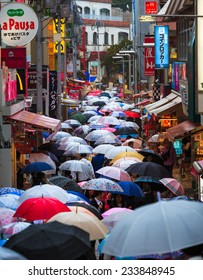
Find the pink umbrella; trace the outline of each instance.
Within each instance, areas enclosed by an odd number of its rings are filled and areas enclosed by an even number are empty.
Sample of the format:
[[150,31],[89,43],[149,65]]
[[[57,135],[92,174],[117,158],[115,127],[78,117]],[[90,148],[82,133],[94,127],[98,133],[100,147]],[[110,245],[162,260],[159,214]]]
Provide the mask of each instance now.
[[0,210],[0,226],[4,226],[5,225],[16,221],[17,219],[13,217],[13,216],[15,212],[15,211],[9,208],[3,207],[1,207]]
[[116,131],[116,129],[111,127],[103,127],[105,128],[101,128],[101,130],[106,130],[112,132],[112,133]]
[[100,174],[106,177],[111,178],[118,181],[132,181],[130,176],[126,171],[121,169],[117,167],[111,166],[107,166],[103,167],[96,171],[96,173]]
[[164,185],[177,196],[183,196],[184,194],[184,189],[180,182],[179,183],[176,179],[172,178],[163,178],[159,180],[163,185]]
[[131,142],[133,143],[133,148],[136,149],[141,148],[142,144],[142,141],[138,139],[130,138],[132,139],[128,139],[121,145],[126,146],[128,146],[130,141]]
[[102,215],[103,218],[106,218],[113,214],[123,212],[129,212],[129,213],[133,211],[133,210],[123,207],[114,207],[104,212]]

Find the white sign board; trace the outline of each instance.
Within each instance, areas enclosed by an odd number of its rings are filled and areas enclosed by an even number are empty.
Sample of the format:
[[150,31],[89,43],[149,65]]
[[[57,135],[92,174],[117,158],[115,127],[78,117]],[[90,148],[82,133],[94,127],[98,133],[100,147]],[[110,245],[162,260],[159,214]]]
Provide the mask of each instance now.
[[16,3],[18,2],[14,3],[11,3],[4,6],[2,8],[0,12],[0,16],[1,32],[2,40],[6,45],[13,46],[23,46],[30,42],[33,39],[37,32],[38,28],[38,19],[36,14],[33,9],[26,5],[22,3]]

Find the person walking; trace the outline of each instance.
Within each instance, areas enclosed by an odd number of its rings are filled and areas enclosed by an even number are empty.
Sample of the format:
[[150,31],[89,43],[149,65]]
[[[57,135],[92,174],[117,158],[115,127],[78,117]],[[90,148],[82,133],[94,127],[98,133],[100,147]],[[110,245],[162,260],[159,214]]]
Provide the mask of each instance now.
[[163,143],[164,145],[163,149],[162,150],[161,155],[164,161],[164,166],[168,171],[171,178],[173,177],[173,168],[176,164],[176,153],[171,141],[170,140],[166,138]]

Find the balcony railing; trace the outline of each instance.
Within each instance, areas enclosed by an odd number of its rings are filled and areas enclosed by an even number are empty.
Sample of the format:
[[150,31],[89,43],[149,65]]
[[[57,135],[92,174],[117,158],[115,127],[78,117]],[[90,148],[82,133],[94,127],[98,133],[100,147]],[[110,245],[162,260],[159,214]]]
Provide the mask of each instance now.
[[123,21],[123,16],[110,16],[102,15],[86,14],[81,14],[82,18],[85,19],[101,20],[117,21]]

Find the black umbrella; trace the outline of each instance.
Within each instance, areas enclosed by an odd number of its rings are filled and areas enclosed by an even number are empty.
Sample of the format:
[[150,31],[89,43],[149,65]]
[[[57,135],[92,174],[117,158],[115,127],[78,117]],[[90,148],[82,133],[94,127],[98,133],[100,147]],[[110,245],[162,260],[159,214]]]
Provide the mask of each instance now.
[[83,230],[77,227],[63,224],[56,221],[51,223],[41,224],[35,224],[31,225],[24,230],[10,237],[10,238],[3,246],[15,251],[23,255],[29,260],[73,260],[82,258],[83,255],[89,251],[91,247],[89,238],[89,234]]
[[162,192],[167,190],[166,186],[158,180],[160,180],[160,178],[158,177],[145,176],[141,176],[139,177],[133,182],[140,186],[140,188],[144,188],[143,187],[145,184],[146,183],[150,186],[153,191],[157,191]]
[[52,153],[56,156],[59,157],[63,156],[64,151],[62,150],[57,149],[60,147],[60,144],[53,142],[48,142],[46,143],[45,143],[41,145],[38,147],[38,151],[45,150]]
[[114,133],[116,135],[125,135],[134,134],[138,134],[137,130],[135,128],[131,127],[121,127],[117,129]]
[[160,155],[156,154],[153,150],[147,149],[137,149],[136,151],[142,155],[146,158],[146,161],[150,161],[163,165],[164,161]]
[[66,190],[80,192],[78,193],[83,193],[83,192],[79,185],[73,180],[69,178],[64,176],[56,175],[57,176],[53,176],[49,178],[49,182],[51,182],[51,183],[60,187]]
[[163,178],[169,178],[170,176],[168,170],[163,166],[154,162],[138,162],[129,166],[126,170],[128,173],[132,173],[136,174],[140,176],[147,176]]
[[95,101],[93,104],[93,106],[97,106],[101,107],[106,105],[106,102],[102,101]]

